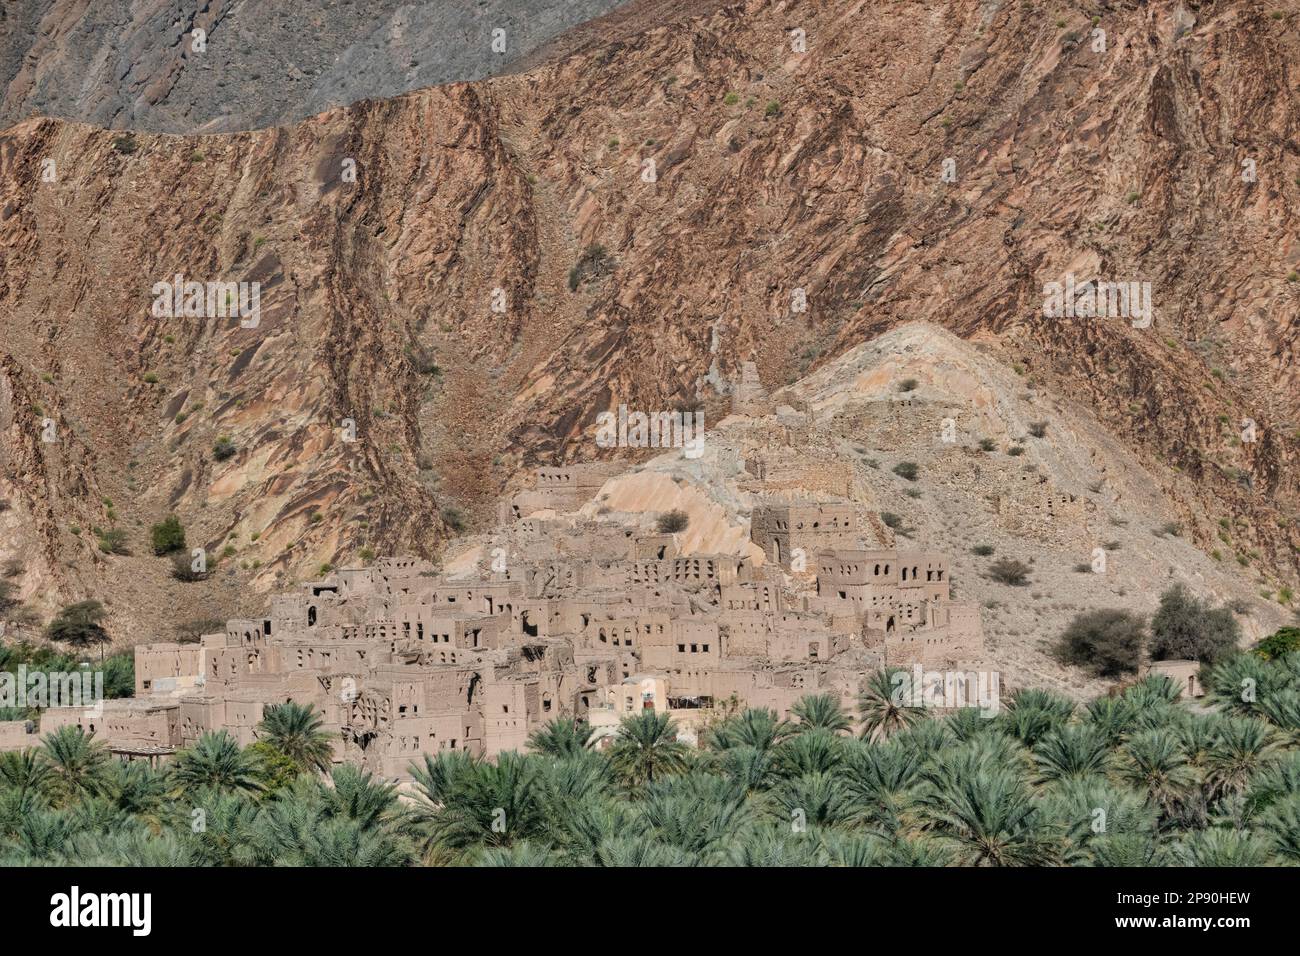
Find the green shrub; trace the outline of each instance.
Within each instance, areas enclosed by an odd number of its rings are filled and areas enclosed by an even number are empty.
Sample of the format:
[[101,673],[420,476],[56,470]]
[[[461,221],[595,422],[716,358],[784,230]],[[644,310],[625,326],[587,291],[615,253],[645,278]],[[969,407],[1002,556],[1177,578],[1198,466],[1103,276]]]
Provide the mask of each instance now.
[[103,642],[108,640],[108,636],[101,624],[105,611],[102,604],[95,600],[88,600],[65,606],[46,628],[46,635],[50,640],[63,641],[78,645]]
[[169,516],[161,522],[152,526],[150,530],[151,543],[154,554],[160,556],[183,550],[186,546],[185,532],[177,516],[173,514]]
[[103,532],[98,538],[98,546],[103,553],[117,555],[127,555],[131,553],[127,545],[127,538],[125,530],[113,528]]
[[1057,656],[1067,664],[1087,668],[1098,677],[1113,677],[1138,671],[1145,634],[1145,623],[1140,616],[1124,610],[1095,610],[1077,614],[1061,637],[1057,649]]
[[229,436],[222,436],[214,443],[213,450],[213,456],[216,461],[226,461],[236,454],[237,448]]
[[1176,584],[1162,595],[1159,607],[1151,622],[1151,657],[1155,660],[1187,659],[1210,663],[1235,650],[1240,631],[1231,610],[1225,607],[1213,609],[1190,593],[1182,584]]
[[913,462],[900,462],[892,468],[893,473],[909,481],[915,481],[919,473],[919,466]]
[[1270,636],[1259,641],[1253,649],[1254,653],[1265,660],[1277,659],[1300,649],[1300,627],[1287,626],[1280,629]]

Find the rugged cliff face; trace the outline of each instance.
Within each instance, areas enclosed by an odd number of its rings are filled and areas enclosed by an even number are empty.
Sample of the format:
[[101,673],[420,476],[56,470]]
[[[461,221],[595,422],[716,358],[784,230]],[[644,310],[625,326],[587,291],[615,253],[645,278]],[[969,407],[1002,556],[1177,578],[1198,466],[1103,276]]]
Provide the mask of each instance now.
[[[326,113],[291,127],[207,138],[128,134],[46,119],[25,120],[0,137],[0,352],[1,557],[23,560],[22,591],[48,606],[62,596],[108,596],[132,631],[201,603],[225,612],[238,582],[265,588],[371,549],[435,552],[452,524],[489,517],[494,497],[529,464],[596,456],[595,413],[620,403],[649,410],[703,406],[714,420],[740,362],[753,357],[769,387],[789,383],[863,341],[910,320],[927,319],[991,351],[1037,389],[1079,402],[1149,467],[1166,498],[1179,504],[1188,540],[1265,582],[1296,580],[1300,393],[1297,364],[1300,157],[1295,149],[1297,14],[1254,3],[1097,3],[1057,14],[1032,5],[964,0],[932,4],[809,2],[639,5],[603,38],[589,27],[560,59],[481,83],[446,86]],[[260,282],[260,320],[154,317],[154,285],[180,273],[189,281]],[[1154,319],[1044,317],[1044,284],[1075,278],[1150,283]],[[215,582],[177,584],[147,551],[143,528],[175,509],[197,545],[232,553]],[[128,529],[135,558],[100,554],[91,527]],[[213,448],[226,436],[235,454],[220,461]],[[58,440],[41,441],[47,418]]]
[[6,0],[0,7],[0,127],[34,115],[63,117],[109,127],[182,133],[232,131],[294,121],[366,98],[386,97],[437,84],[478,79],[503,71],[563,31],[617,7],[622,0],[291,0],[207,0],[199,4],[169,0]]

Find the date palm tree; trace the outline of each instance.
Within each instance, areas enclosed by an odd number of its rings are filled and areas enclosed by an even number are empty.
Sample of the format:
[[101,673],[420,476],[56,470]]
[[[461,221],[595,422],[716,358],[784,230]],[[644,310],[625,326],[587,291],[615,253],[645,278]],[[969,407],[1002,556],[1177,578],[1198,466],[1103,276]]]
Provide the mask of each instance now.
[[1019,692],[1011,699],[1005,711],[998,719],[1004,730],[1030,747],[1051,732],[1065,726],[1073,715],[1074,705],[1072,701],[1061,695],[1048,691],[1036,689],[1027,689]]
[[1172,732],[1160,729],[1144,731],[1133,736],[1122,750],[1116,773],[1121,780],[1145,792],[1167,815],[1198,786],[1199,776],[1190,763],[1187,752]]
[[886,669],[875,672],[867,679],[866,685],[858,696],[858,708],[862,726],[860,732],[862,738],[874,741],[883,740],[919,721],[923,712],[915,703],[910,673],[901,669]]
[[408,865],[413,858],[413,846],[399,836],[381,829],[367,829],[355,820],[340,817],[327,819],[303,834],[304,838],[288,858],[292,865],[311,867],[391,867]]
[[749,708],[737,715],[723,721],[711,728],[708,734],[708,742],[713,750],[724,750],[736,747],[751,747],[766,752],[797,733],[796,725],[779,717],[774,710],[763,708]]
[[1259,831],[1267,835],[1272,842],[1272,851],[1279,861],[1287,865],[1300,865],[1300,792],[1293,792],[1275,803],[1260,817]]
[[240,747],[236,740],[225,731],[204,733],[195,745],[178,753],[172,766],[173,782],[183,790],[207,787],[220,792],[239,793],[256,793],[261,789],[257,761]]
[[475,865],[479,867],[554,867],[563,866],[565,862],[563,858],[548,847],[525,840],[507,847],[493,847],[485,849],[475,857]]
[[620,724],[618,734],[609,751],[610,762],[616,777],[627,787],[641,787],[686,770],[689,765],[689,747],[678,741],[676,723],[666,714],[658,714],[650,710],[623,718]]
[[167,774],[142,762],[125,762],[112,761],[103,791],[113,805],[148,827],[157,834],[162,828],[162,818],[166,808],[169,785]]
[[848,748],[841,772],[856,806],[856,819],[864,824],[882,829],[886,833],[893,834],[909,828],[915,819],[918,793],[922,780],[923,756],[912,748],[900,745],[896,739],[885,743]]
[[1282,668],[1275,666],[1253,654],[1236,654],[1215,663],[1203,680],[1208,699],[1224,712],[1240,716],[1251,716],[1258,713],[1258,702],[1269,698],[1277,691],[1284,689],[1289,684]]
[[49,772],[44,782],[51,799],[58,806],[65,806],[84,797],[101,793],[105,785],[110,757],[104,745],[83,732],[79,726],[69,725],[58,729],[43,737],[41,755]]
[[773,750],[773,768],[780,776],[788,778],[811,773],[832,773],[842,760],[846,741],[828,731],[818,730],[801,733],[783,742]]
[[266,708],[256,731],[258,738],[266,741],[291,760],[303,772],[314,770],[324,773],[330,769],[333,757],[330,734],[323,730],[323,718],[310,707],[292,701]]
[[1186,834],[1179,842],[1174,851],[1180,865],[1196,867],[1250,867],[1267,865],[1272,862],[1269,844],[1265,837],[1251,832],[1222,828],[1211,828]]
[[22,794],[39,794],[43,792],[52,772],[51,766],[35,747],[19,751],[9,751],[0,753],[0,788],[14,790]]
[[428,760],[424,770],[415,774],[417,790],[422,798],[416,806],[414,823],[421,835],[421,843],[426,853],[442,850],[468,857],[477,847],[510,845],[518,841],[535,837],[542,831],[546,822],[540,785],[540,758],[510,751],[500,754],[495,762],[481,761]]
[[809,730],[823,730],[835,735],[849,731],[852,726],[852,719],[844,711],[838,698],[830,694],[806,695],[798,700],[791,709],[798,722],[796,726],[799,733]]
[[960,863],[977,866],[1014,866],[1051,865],[1061,861],[1062,849],[1060,841],[1047,826],[1024,781],[1015,771],[999,766],[980,766],[976,769],[966,762],[943,754],[937,763],[932,784],[920,792],[919,805],[937,833],[952,842]]
[[329,787],[317,784],[325,815],[329,817],[342,817],[353,821],[366,830],[402,825],[407,816],[400,804],[396,787],[376,779],[370,774],[351,764],[344,764],[332,769]]
[[1276,761],[1268,763],[1253,776],[1243,794],[1243,811],[1245,823],[1292,794],[1300,793],[1300,752],[1290,751]]
[[187,833],[187,841],[197,866],[223,866],[273,865],[285,858],[285,841],[281,835],[271,839],[266,832],[264,815],[260,813],[258,805],[244,794],[202,787],[191,794],[193,805],[178,823],[181,831]]
[[1250,718],[1229,718],[1220,719],[1214,741],[1209,748],[1205,758],[1206,780],[1212,799],[1242,792],[1251,778],[1259,769],[1273,759],[1279,746],[1275,730],[1265,722]]
[[731,843],[744,838],[757,825],[756,808],[736,782],[698,771],[664,778],[645,787],[644,794],[637,806],[642,832],[693,856],[702,863],[716,862]]
[[1073,779],[1080,779],[1107,773],[1113,761],[1109,743],[1103,732],[1087,724],[1065,725],[1051,731],[1039,740],[1032,752],[1040,782]]
[[756,831],[747,838],[733,842],[728,848],[725,859],[725,865],[748,867],[799,867],[826,866],[831,860],[818,840],[804,832],[794,832],[788,826],[777,829],[765,828]]
[[823,827],[848,822],[854,815],[856,808],[850,791],[843,779],[833,773],[814,771],[783,780],[769,793],[769,801],[775,819],[793,832],[803,834],[811,827]]
[[571,718],[555,718],[531,733],[528,739],[528,746],[533,751],[556,757],[566,757],[584,751],[590,746],[593,729],[589,724],[579,722]]

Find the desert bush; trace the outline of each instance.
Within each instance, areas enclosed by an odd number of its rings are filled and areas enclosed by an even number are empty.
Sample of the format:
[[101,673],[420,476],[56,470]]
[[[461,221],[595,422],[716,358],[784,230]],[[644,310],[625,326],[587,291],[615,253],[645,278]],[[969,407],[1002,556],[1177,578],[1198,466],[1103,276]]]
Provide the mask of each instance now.
[[185,532],[177,516],[173,514],[169,516],[161,522],[152,526],[150,530],[151,545],[155,555],[162,556],[182,550],[186,547]]
[[225,461],[233,457],[237,452],[237,448],[229,436],[221,436],[213,445],[212,453],[215,460],[220,461]]
[[462,532],[466,526],[466,522],[464,514],[459,508],[453,505],[446,505],[440,511],[440,515],[443,521],[453,532],[458,533]]
[[994,546],[986,544],[982,544],[972,547],[971,550],[972,554],[983,557],[991,556],[995,551]]
[[900,462],[892,468],[893,473],[909,481],[915,481],[919,472],[919,466],[913,462]]
[[575,292],[588,277],[599,276],[609,271],[610,265],[608,254],[604,246],[598,243],[593,243],[586,248],[570,271],[568,281],[568,286],[571,292]]
[[412,346],[407,348],[407,354],[415,371],[420,375],[435,376],[441,375],[442,371],[433,354],[422,347]]
[[226,621],[216,618],[202,618],[181,622],[175,625],[174,629],[178,643],[197,643],[203,634],[214,633],[223,633],[226,628]]
[[685,530],[689,523],[689,517],[685,512],[674,509],[660,515],[656,523],[656,528],[660,534],[674,534]]
[[989,575],[992,579],[1000,583],[1015,586],[1022,586],[1028,583],[1028,574],[1032,569],[1023,562],[1016,559],[1002,558],[990,565]]
[[94,600],[88,600],[65,606],[46,628],[46,635],[50,640],[61,641],[79,645],[102,642],[108,640],[108,636],[101,624],[105,612],[101,602]]
[[103,531],[99,537],[97,544],[101,551],[107,554],[122,555],[127,555],[131,553],[127,544],[127,536],[125,530],[113,528]]
[[1099,677],[1113,677],[1136,671],[1140,662],[1145,635],[1145,622],[1141,617],[1128,611],[1104,609],[1084,612],[1076,615],[1061,637],[1057,649],[1057,656],[1067,664],[1087,668]]
[[1287,626],[1280,629],[1270,636],[1259,641],[1253,649],[1255,654],[1267,660],[1277,659],[1300,649],[1300,627]]
[[1241,631],[1228,607],[1213,609],[1190,593],[1182,584],[1176,584],[1162,595],[1159,607],[1151,622],[1151,655],[1154,660],[1187,659],[1210,663],[1235,649]]
[[173,556],[171,571],[172,577],[179,581],[190,583],[207,579],[208,575],[206,571],[199,572],[194,569],[191,557],[186,553],[180,553]]

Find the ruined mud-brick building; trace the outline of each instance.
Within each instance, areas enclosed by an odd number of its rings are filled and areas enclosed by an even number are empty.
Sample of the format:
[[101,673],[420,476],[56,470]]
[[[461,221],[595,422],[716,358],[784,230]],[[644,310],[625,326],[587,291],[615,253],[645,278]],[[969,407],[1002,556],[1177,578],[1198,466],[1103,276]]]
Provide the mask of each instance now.
[[[764,555],[680,553],[675,535],[644,532],[616,515],[592,520],[569,513],[595,495],[607,468],[543,469],[536,489],[517,496],[502,527],[483,544],[479,569],[453,579],[421,560],[386,558],[369,567],[340,569],[274,598],[261,618],[232,620],[196,644],[144,644],[136,649],[136,698],[89,710],[47,711],[42,726],[77,722],[125,758],[157,759],[211,731],[226,730],[242,744],[252,743],[266,707],[292,700],[315,708],[335,735],[335,755],[390,779],[403,778],[414,761],[446,750],[488,755],[525,747],[529,733],[550,719],[573,716],[608,736],[625,715],[646,709],[673,714],[685,739],[693,739],[714,705],[735,701],[788,714],[801,696],[829,692],[850,708],[866,674],[885,663],[961,664],[979,658],[982,638],[976,608],[951,602],[946,559],[937,553],[864,550],[852,506],[844,502],[767,499],[752,512],[751,539]],[[785,573],[795,549],[806,551],[807,567],[795,575]],[[1,740],[30,740],[30,734],[0,727]]]

